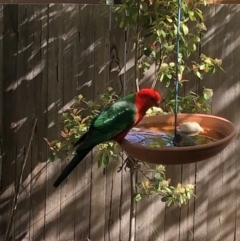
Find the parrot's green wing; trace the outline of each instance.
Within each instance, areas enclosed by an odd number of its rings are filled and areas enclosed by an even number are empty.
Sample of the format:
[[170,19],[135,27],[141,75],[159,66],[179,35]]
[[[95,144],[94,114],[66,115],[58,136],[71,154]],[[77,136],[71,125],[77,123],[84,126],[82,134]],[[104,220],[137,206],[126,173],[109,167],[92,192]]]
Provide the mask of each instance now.
[[105,110],[98,116],[93,120],[86,137],[83,143],[78,148],[79,151],[88,147],[97,145],[98,144],[110,140],[125,131],[129,130],[133,125],[135,121],[136,111],[136,106],[131,102],[125,100],[121,100],[116,102],[107,109]]
[[64,169],[60,175],[54,183],[55,187],[59,186],[62,182],[93,148],[95,146],[100,143],[110,140],[122,133],[126,134],[129,129],[134,125],[137,113],[135,102],[135,94],[131,94],[124,99],[116,102],[108,108],[106,109],[98,116],[93,120],[87,133],[86,133],[74,144],[79,146],[76,151],[77,152],[73,159],[70,162]]

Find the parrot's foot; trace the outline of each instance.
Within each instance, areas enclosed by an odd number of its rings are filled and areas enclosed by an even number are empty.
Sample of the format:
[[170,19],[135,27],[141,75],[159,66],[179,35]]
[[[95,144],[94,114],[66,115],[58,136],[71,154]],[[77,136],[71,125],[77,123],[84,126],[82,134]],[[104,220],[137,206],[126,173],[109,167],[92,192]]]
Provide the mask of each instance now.
[[124,163],[120,166],[118,171],[116,172],[119,172],[123,170],[124,168],[124,171],[127,171],[127,167],[128,169],[129,167],[130,171],[137,169],[139,169],[141,166],[140,162],[135,159],[132,157],[128,156],[123,162]]

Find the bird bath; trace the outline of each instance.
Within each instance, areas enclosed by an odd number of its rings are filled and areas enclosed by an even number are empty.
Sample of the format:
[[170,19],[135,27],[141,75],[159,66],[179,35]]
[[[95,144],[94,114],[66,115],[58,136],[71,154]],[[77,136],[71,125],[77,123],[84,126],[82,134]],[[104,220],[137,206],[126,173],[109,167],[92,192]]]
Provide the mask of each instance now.
[[[210,143],[192,146],[182,147],[151,147],[143,145],[137,143],[132,143],[125,139],[119,144],[125,152],[129,155],[139,160],[151,163],[160,164],[170,165],[175,164],[181,164],[198,162],[212,157],[216,155],[224,149],[228,145],[235,135],[236,131],[234,125],[229,121],[223,118],[211,115],[199,114],[178,114],[178,125],[179,125],[185,122],[196,122],[200,124],[206,132],[213,130],[216,133],[221,133],[221,138],[215,141]],[[143,119],[136,127],[140,128],[142,127],[146,128],[146,126],[155,126],[164,124],[174,126],[174,114],[169,114],[167,115],[162,115],[147,117],[143,118]]]

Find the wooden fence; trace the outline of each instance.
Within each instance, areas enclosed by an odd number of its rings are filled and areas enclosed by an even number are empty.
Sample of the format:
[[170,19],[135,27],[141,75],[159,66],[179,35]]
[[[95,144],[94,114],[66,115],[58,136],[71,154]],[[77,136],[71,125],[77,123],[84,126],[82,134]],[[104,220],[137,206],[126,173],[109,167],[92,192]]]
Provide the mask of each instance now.
[[[25,166],[19,199],[10,232],[11,236],[10,240],[19,241],[69,241],[84,241],[88,238],[92,241],[127,241],[129,231],[130,183],[130,174],[126,172],[116,173],[121,163],[113,162],[105,169],[98,169],[95,155],[88,156],[59,188],[54,189],[52,183],[69,160],[49,162],[46,144],[42,138],[46,137],[51,140],[58,138],[61,129],[58,124],[60,111],[69,106],[74,96],[80,93],[89,99],[93,99],[110,85],[120,92],[121,86],[118,74],[124,63],[124,43],[127,47],[126,79],[129,93],[134,90],[134,80],[132,44],[130,31],[125,44],[124,31],[119,29],[110,17],[107,6],[97,5],[16,5],[0,5],[0,88],[1,92],[0,117],[0,135],[1,141],[0,152],[2,159],[0,213],[0,240],[3,240],[12,207],[16,184],[19,178],[35,116],[38,120],[30,153]],[[178,181],[195,184],[197,197],[182,207],[166,207],[159,197],[148,198],[137,204],[135,233],[136,241],[224,241],[240,241],[240,164],[239,160],[240,150],[239,122],[240,118],[240,72],[239,68],[240,54],[240,5],[215,5],[204,9],[208,29],[201,52],[223,59],[224,72],[219,72],[200,83],[195,81],[196,86],[203,85],[214,89],[213,105],[213,113],[227,118],[236,124],[238,131],[237,136],[227,149],[212,159],[195,164],[167,167],[167,174],[175,185]],[[143,85],[148,85],[148,79],[152,76],[147,76]]]

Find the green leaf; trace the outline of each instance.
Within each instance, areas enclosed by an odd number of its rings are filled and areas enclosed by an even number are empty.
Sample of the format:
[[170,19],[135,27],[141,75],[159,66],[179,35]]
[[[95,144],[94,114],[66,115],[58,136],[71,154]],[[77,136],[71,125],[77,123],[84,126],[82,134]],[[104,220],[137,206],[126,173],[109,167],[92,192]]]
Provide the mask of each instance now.
[[119,24],[119,26],[121,29],[124,25],[124,22],[122,20]]
[[174,200],[170,199],[167,204],[167,206],[169,206],[174,202],[172,201]]
[[151,190],[150,193],[152,195],[156,195],[157,193],[157,191],[153,190]]
[[157,179],[155,185],[154,183],[154,187],[156,190],[160,190],[161,188],[160,184],[160,180],[158,179]]
[[180,199],[180,204],[183,204],[184,202],[183,196],[181,195],[180,194],[179,201]]
[[170,188],[166,187],[165,186],[165,190],[170,194],[172,193],[172,190]]
[[200,72],[198,70],[196,73],[197,77],[200,77],[198,78],[202,79],[202,76]]
[[136,199],[134,200],[138,202],[141,201],[142,197],[140,193],[138,193],[134,195],[136,196],[134,198]]
[[201,10],[199,9],[195,9],[195,13],[196,13],[202,22],[203,19],[203,15]]
[[161,198],[161,201],[164,202],[168,202],[170,197],[169,196],[165,196]]
[[166,34],[167,36],[166,31],[165,33],[162,29],[161,32],[161,33],[164,38],[166,38]]
[[50,152],[49,154],[49,158],[52,163],[55,159],[55,156],[53,152]]
[[148,6],[145,2],[141,2],[142,8],[145,13],[148,9]]
[[171,79],[172,78],[172,74],[170,73],[166,73],[167,78]]
[[196,42],[200,42],[201,40],[199,36],[197,35],[194,36],[194,41]]
[[182,24],[182,27],[184,35],[187,35],[189,31],[188,27],[184,24]]
[[195,15],[193,11],[188,11],[189,17],[191,21],[196,21]]
[[103,162],[103,158],[101,154],[98,159],[98,168],[100,168],[101,167]]
[[103,162],[104,166],[107,166],[109,163],[109,155],[106,153],[103,157]]
[[161,36],[161,30],[159,29],[158,28],[156,32],[159,37]]
[[197,48],[196,45],[197,44],[192,44],[192,48],[191,51],[194,52],[195,52]]
[[149,56],[150,56],[150,55],[152,52],[153,51],[149,48],[144,48],[144,55]]
[[176,44],[170,45],[168,43],[164,43],[163,45],[166,50],[168,51],[172,51],[174,49],[175,45]]
[[162,81],[165,85],[167,87],[171,86],[170,85],[170,79],[166,77],[164,76],[166,75],[161,75],[163,76]]
[[170,16],[166,16],[167,21],[170,23],[174,22],[173,21]]
[[209,100],[210,98],[210,96],[206,93],[204,93],[203,96],[205,100]]
[[160,180],[161,178],[161,174],[160,173],[156,173],[154,176],[155,179]]

